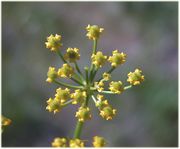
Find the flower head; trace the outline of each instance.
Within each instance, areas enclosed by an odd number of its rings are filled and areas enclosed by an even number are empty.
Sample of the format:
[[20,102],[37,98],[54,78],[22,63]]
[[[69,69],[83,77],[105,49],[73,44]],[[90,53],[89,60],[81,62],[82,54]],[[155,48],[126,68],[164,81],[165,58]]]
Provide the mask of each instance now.
[[109,85],[110,85],[109,89],[113,92],[117,94],[121,94],[124,90],[124,89],[123,85],[121,81],[116,82],[112,81]]
[[84,147],[84,142],[82,140],[78,139],[71,139],[69,142],[69,146],[74,148],[83,147]]
[[87,97],[86,92],[79,89],[78,90],[74,90],[76,91],[72,94],[71,93],[71,97],[73,100],[72,104],[82,103],[86,98]]
[[76,111],[76,116],[80,122],[84,122],[86,120],[91,119],[90,109],[87,107],[80,107],[78,111],[77,113]]
[[47,42],[45,42],[46,48],[50,49],[52,51],[57,51],[59,47],[60,48],[62,45],[62,43],[60,43],[61,37],[61,36],[57,34],[55,36],[51,34],[48,38],[47,36]]
[[92,40],[96,40],[99,39],[100,35],[104,29],[99,27],[96,25],[91,25],[93,26],[89,25],[86,27],[87,32],[86,36],[90,39]]
[[67,142],[66,138],[60,138],[58,137],[57,139],[56,137],[52,143],[52,147],[67,147]]
[[119,65],[123,64],[126,60],[126,56],[127,58],[126,54],[122,53],[124,52],[119,53],[118,50],[114,50],[112,53],[113,55],[109,57],[108,61],[111,63],[111,66],[116,67]]
[[47,104],[48,104],[46,108],[49,112],[54,112],[54,114],[60,111],[61,107],[61,105],[60,101],[56,98],[52,99],[53,98],[49,98],[49,101],[48,99]]
[[58,88],[56,91],[55,98],[59,100],[61,104],[62,104],[67,101],[70,97],[70,89],[66,88],[64,89]]
[[94,54],[91,56],[92,62],[97,68],[102,67],[102,65],[104,65],[107,59],[107,56],[104,56],[102,52],[99,51],[95,54]]
[[110,80],[111,76],[110,74],[105,72],[104,74],[103,72],[103,80],[106,81]]
[[104,107],[109,105],[108,101],[104,99],[104,96],[99,94],[97,96],[98,101],[97,99],[96,106],[100,109],[104,108]]
[[55,68],[56,67],[49,67],[49,69],[47,73],[47,77],[49,77],[45,80],[50,83],[54,81],[57,77],[58,76],[56,71]]
[[116,113],[116,109],[113,109],[110,105],[106,105],[108,106],[104,106],[102,109],[101,107],[100,114],[103,118],[107,120],[111,120],[113,117],[113,115],[114,117]]
[[99,91],[97,92],[102,92],[104,89],[104,82],[102,81],[98,81],[100,82],[95,82],[94,84],[95,88]]
[[69,48],[68,47],[67,52],[64,56],[65,60],[69,60],[69,62],[76,62],[74,61],[79,60],[80,56],[79,51],[79,49],[75,48]]
[[93,138],[93,146],[96,147],[104,147],[106,144],[105,139],[103,137],[95,136]]
[[74,68],[67,64],[62,64],[64,65],[60,68],[59,68],[58,72],[58,76],[65,78],[67,78],[71,77],[74,73]]
[[144,75],[142,75],[142,71],[140,69],[136,69],[134,72],[130,72],[128,75],[128,77],[127,81],[131,83],[129,84],[135,85],[139,85],[140,83],[144,81]]

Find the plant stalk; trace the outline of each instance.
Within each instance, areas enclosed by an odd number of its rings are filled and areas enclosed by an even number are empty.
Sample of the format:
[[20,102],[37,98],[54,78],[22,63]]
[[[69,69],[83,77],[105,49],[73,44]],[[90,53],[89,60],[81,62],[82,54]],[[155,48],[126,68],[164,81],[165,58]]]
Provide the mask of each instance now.
[[[76,127],[74,133],[74,138],[77,139],[75,138],[80,139],[81,134],[84,122],[82,122],[78,120],[76,124]],[[89,96],[90,98],[89,94],[89,90],[87,90],[87,96],[85,101],[82,106],[85,107],[87,107],[88,106]]]

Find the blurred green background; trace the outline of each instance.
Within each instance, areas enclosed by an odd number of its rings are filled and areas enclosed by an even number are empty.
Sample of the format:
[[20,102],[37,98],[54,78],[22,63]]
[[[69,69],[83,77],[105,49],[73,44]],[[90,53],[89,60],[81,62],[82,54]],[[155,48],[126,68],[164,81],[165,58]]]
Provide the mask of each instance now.
[[[116,49],[123,49],[128,56],[126,63],[113,72],[113,80],[121,80],[126,83],[127,73],[134,70],[137,67],[142,69],[144,73],[146,81],[141,85],[133,88],[120,95],[107,96],[111,104],[118,109],[118,115],[111,121],[104,121],[98,114],[97,109],[92,106],[93,112],[93,116],[92,120],[86,123],[81,138],[89,140],[88,147],[93,136],[98,135],[102,136],[108,140],[108,146],[113,147],[174,147],[178,145],[178,40],[178,2],[2,2],[2,113],[12,120],[12,125],[7,128],[2,135],[2,146],[7,147],[49,147],[54,137],[72,137],[76,121],[74,114],[78,106],[69,106],[65,108],[59,113],[55,115],[46,111],[46,100],[54,95],[57,85],[45,83],[46,75],[49,66],[54,66],[58,67],[63,65],[58,56],[46,49],[44,43],[48,35],[57,33],[62,35],[63,46],[62,51],[64,54],[66,47],[76,47],[80,48],[81,58],[79,64],[81,68],[89,64],[92,42],[87,39],[85,28],[88,24],[97,24],[105,29],[98,44],[98,48],[103,50],[105,54],[110,55],[112,50]],[[109,65],[101,70],[107,70],[111,67]]]

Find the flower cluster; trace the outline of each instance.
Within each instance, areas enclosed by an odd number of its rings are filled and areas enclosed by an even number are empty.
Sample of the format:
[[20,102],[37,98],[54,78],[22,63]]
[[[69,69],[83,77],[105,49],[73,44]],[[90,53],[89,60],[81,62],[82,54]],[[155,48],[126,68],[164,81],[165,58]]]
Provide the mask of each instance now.
[[[54,139],[52,143],[52,147],[69,147],[74,148],[85,147],[85,141],[80,139],[69,139],[57,137],[57,138]],[[106,144],[106,142],[104,138],[99,136],[94,136],[93,139],[92,143],[93,147],[104,147]]]
[[52,51],[57,51],[62,45],[61,41],[60,43],[61,37],[61,36],[56,34],[55,36],[51,34],[48,38],[47,36],[47,42],[45,42],[46,46],[46,48],[50,49]]
[[[84,72],[79,68],[78,64],[78,60],[80,60],[80,49],[76,48],[69,47],[63,55],[63,51],[59,50],[62,46],[61,39],[61,35],[51,35],[47,37],[46,48],[56,52],[60,57],[64,63],[61,68],[49,67],[47,74],[47,82],[56,84],[62,86],[56,89],[55,97],[47,99],[47,104],[46,109],[50,112],[56,113],[61,111],[63,107],[65,107],[70,104],[78,104],[79,106],[75,115],[77,119],[77,123],[73,139],[69,140],[65,138],[55,138],[51,145],[54,147],[85,147],[85,142],[80,139],[81,131],[84,123],[92,118],[93,116],[91,113],[91,107],[89,106],[89,102],[93,101],[96,106],[100,116],[105,120],[112,120],[115,116],[118,111],[109,104],[110,99],[106,99],[105,94],[122,94],[125,90],[129,89],[133,86],[141,84],[144,80],[144,76],[141,70],[136,68],[134,72],[128,73],[127,77],[127,81],[125,84],[122,80],[118,81],[112,79],[111,73],[119,66],[123,65],[126,61],[127,55],[123,51],[116,49],[113,51],[111,56],[104,55],[102,51],[97,51],[97,44],[101,34],[104,29],[96,25],[88,25],[86,28],[87,32],[86,36],[93,41],[93,48],[91,56],[91,65],[89,68],[88,66],[84,67]],[[95,147],[102,147],[106,145],[105,139],[98,136],[94,136],[92,145]],[[111,68],[105,72],[104,71],[99,79],[95,80],[96,74],[106,63],[110,65]],[[70,80],[77,84],[75,85],[69,84],[61,81],[62,78],[70,79]]]

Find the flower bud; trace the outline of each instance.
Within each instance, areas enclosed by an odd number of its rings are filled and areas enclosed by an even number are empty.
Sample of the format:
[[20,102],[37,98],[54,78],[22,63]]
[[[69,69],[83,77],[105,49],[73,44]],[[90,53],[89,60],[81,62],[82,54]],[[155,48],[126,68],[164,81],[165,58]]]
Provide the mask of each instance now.
[[99,39],[100,35],[104,29],[99,27],[96,25],[91,25],[93,26],[89,25],[86,27],[87,32],[86,36],[91,40],[95,40]]
[[107,60],[107,56],[104,56],[102,52],[98,51],[97,53],[92,55],[91,57],[92,61],[93,64],[98,68],[103,66]]
[[68,47],[67,52],[64,56],[65,60],[68,60],[70,62],[76,62],[74,61],[79,60],[80,56],[79,51],[79,49],[75,48],[69,48]]
[[124,90],[124,89],[123,85],[121,81],[116,82],[112,81],[109,85],[110,86],[109,89],[113,92],[117,94],[121,94]]
[[46,48],[50,49],[52,51],[57,51],[62,45],[62,43],[60,43],[61,37],[60,35],[56,34],[55,36],[51,34],[48,38],[47,36],[47,42],[45,42]]
[[94,84],[95,88],[99,91],[97,92],[102,92],[104,89],[104,85],[103,81],[99,81],[101,82],[95,82]]
[[82,91],[78,89],[79,90],[75,90],[75,91],[72,95],[71,93],[71,97],[73,100],[72,104],[75,104],[84,102],[84,100],[85,100],[87,96],[85,91]]
[[142,75],[142,71],[140,69],[136,69],[134,72],[130,72],[128,75],[128,79],[127,80],[130,84],[134,85],[138,85],[142,82],[144,81],[144,75]]
[[56,67],[49,67],[49,69],[47,73],[48,78],[46,80],[47,82],[52,83],[57,77],[58,76],[56,71],[55,68]]
[[55,138],[53,142],[52,143],[52,147],[67,147],[67,142],[66,138]]
[[87,120],[91,119],[90,109],[87,107],[80,107],[78,111],[77,113],[76,111],[76,116],[80,122],[85,122],[83,121]]
[[111,75],[110,74],[105,72],[104,74],[103,72],[103,80],[105,81],[109,81],[111,77]]
[[48,110],[50,112],[54,112],[54,114],[60,111],[61,107],[61,104],[59,100],[55,98],[56,99],[49,98],[49,100],[47,102],[48,106],[47,104],[46,110]]
[[70,97],[70,89],[66,88],[64,89],[58,88],[57,90],[56,88],[56,92],[55,96],[60,102],[62,104],[67,101]]
[[116,109],[114,109],[109,105],[104,107],[100,110],[100,114],[104,119],[109,120],[110,120],[114,117],[112,116],[115,116],[116,112]]
[[112,52],[113,55],[109,57],[108,61],[111,63],[111,66],[116,67],[119,65],[123,64],[126,60],[126,56],[127,58],[126,54],[122,53],[124,52],[119,53],[118,50],[116,50]]
[[103,137],[95,136],[93,138],[93,146],[96,147],[104,147],[106,144],[105,139]]
[[67,78],[71,77],[74,73],[74,70],[72,66],[71,68],[71,66],[67,64],[63,64],[63,65],[60,69],[59,67],[58,74],[59,77]]
[[69,147],[76,148],[80,147],[84,147],[84,142],[82,140],[78,139],[73,139],[69,141]]

